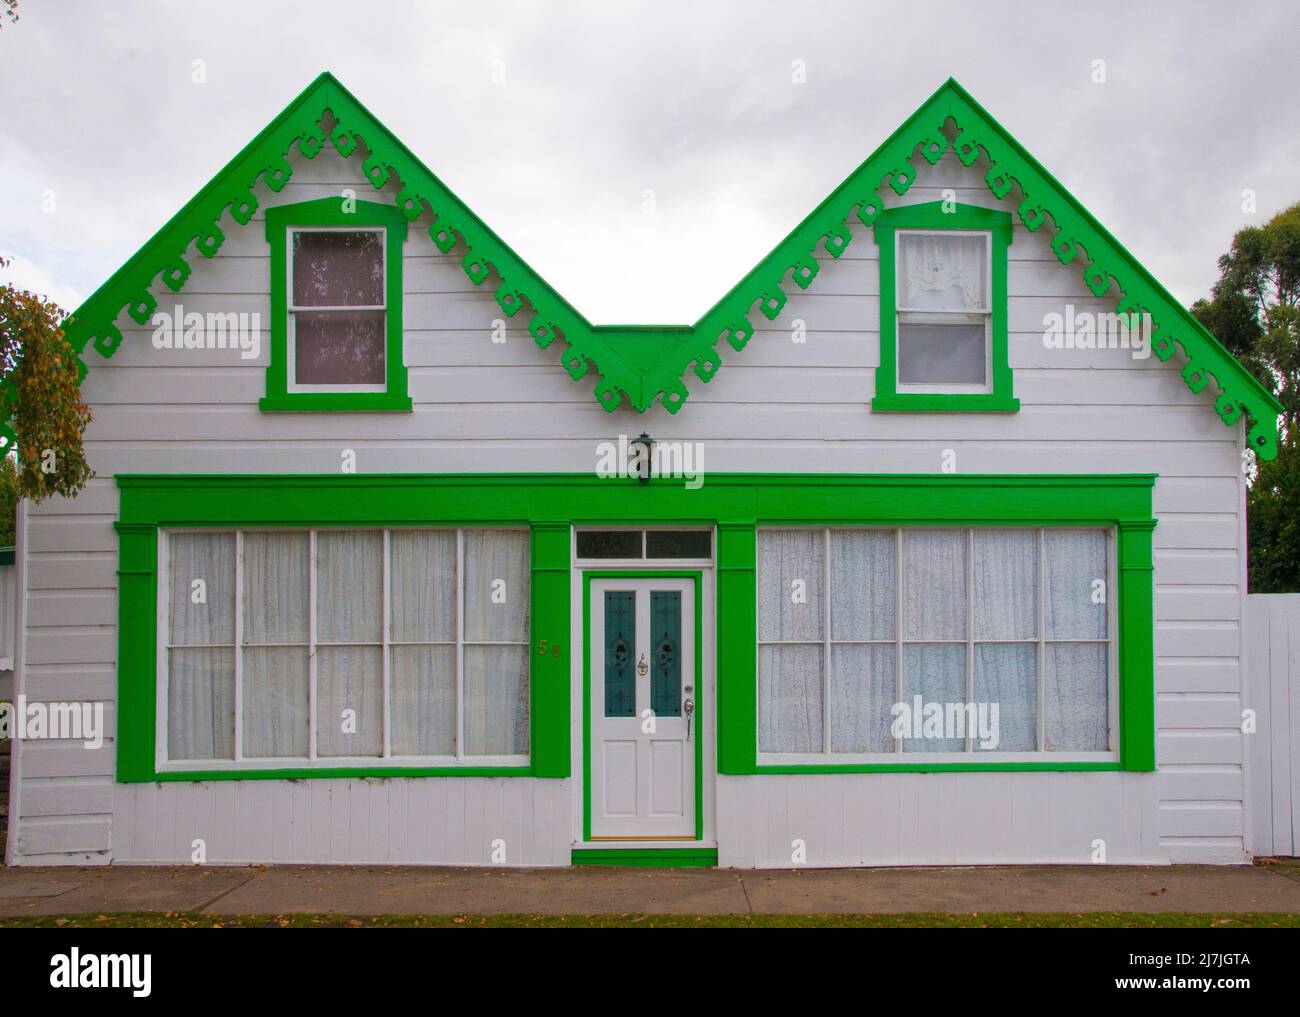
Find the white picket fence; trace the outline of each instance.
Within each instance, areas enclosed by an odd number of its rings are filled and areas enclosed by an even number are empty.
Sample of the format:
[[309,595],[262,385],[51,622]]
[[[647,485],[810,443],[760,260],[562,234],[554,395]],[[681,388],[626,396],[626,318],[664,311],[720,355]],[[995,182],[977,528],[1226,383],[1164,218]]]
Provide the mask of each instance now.
[[1256,735],[1247,741],[1250,748],[1250,790],[1255,856],[1294,856],[1300,853],[1300,594],[1254,594],[1247,597],[1247,707],[1255,712],[1258,726]]

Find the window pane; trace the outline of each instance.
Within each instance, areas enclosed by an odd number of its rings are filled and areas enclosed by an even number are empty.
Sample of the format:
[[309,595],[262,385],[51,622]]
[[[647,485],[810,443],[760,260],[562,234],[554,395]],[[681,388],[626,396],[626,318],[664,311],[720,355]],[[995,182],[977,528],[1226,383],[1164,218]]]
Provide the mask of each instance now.
[[523,755],[528,752],[529,714],[527,646],[466,646],[463,651],[464,667],[464,725],[465,751],[467,755]]
[[1048,644],[1045,649],[1045,748],[1050,751],[1108,751],[1108,692],[1107,647],[1101,643],[1075,643],[1071,644]]
[[317,649],[317,679],[316,698],[317,752],[319,756],[378,756],[382,754],[383,709],[382,694],[382,650],[378,647],[322,647]]
[[[963,737],[946,738],[949,729],[946,725],[950,708],[955,718],[959,709],[963,725],[965,721],[966,685],[966,644],[913,644],[903,646],[904,702],[914,716],[913,697],[920,696],[922,704],[922,725],[920,730],[912,729],[910,738],[904,740],[903,751],[922,752],[963,752],[966,744]],[[930,727],[937,722],[925,720],[924,709],[936,703],[940,710],[938,726]]]
[[455,641],[456,580],[456,534],[448,531],[393,530],[390,535],[390,567],[391,589],[390,614],[392,640],[402,642],[434,642]]
[[759,613],[759,638],[763,640],[801,640],[822,638],[823,537],[822,531],[764,530],[759,533],[758,553]]
[[293,231],[293,305],[298,306],[375,306],[384,304],[383,231]]
[[759,751],[777,753],[819,753],[823,751],[823,654],[821,646],[766,645],[759,648]]
[[881,640],[894,639],[896,535],[894,531],[835,530],[831,532],[830,560],[831,638],[838,640]]
[[604,717],[635,717],[636,698],[633,665],[635,630],[635,593],[631,591],[606,591],[604,597]]
[[308,643],[309,590],[308,571],[309,537],[304,531],[248,532],[243,537],[243,638],[245,643],[256,644],[285,643]]
[[936,385],[955,384],[986,385],[986,326],[983,321],[972,323],[911,323],[899,321],[897,331],[898,352],[897,357],[898,380],[900,384]]
[[1106,538],[1104,532],[1095,530],[1046,530],[1044,536],[1046,581],[1045,623],[1047,639],[1104,639],[1107,634],[1106,594],[1107,562]]
[[317,536],[317,641],[321,643],[367,642],[376,643],[382,641],[383,585],[383,536],[379,531],[320,531]]
[[[987,704],[984,714],[977,721],[981,726],[973,735],[972,748],[977,751],[1034,751],[1037,747],[1037,644],[983,644],[975,646],[974,702],[982,706]],[[991,708],[997,706],[996,725]]]
[[832,674],[830,686],[831,752],[861,753],[894,751],[895,744],[890,732],[892,706],[896,700],[895,664],[896,656],[895,645],[832,645]]
[[308,652],[306,646],[269,649],[245,648],[242,654],[243,714],[242,723],[244,757],[307,757],[308,752]]
[[528,641],[529,571],[529,539],[526,531],[466,530],[463,539],[464,571],[464,639],[468,642]]
[[966,638],[966,534],[961,531],[934,530],[904,530],[903,535],[903,567],[904,601],[903,638],[908,639],[929,640],[962,639]]
[[383,385],[386,380],[385,360],[386,348],[386,311],[293,311],[295,342],[295,363],[294,380],[296,384],[329,385]]
[[712,554],[711,541],[712,534],[708,531],[664,531],[648,530],[646,534],[646,554],[648,558],[708,559]]
[[611,530],[609,531],[578,531],[576,539],[578,558],[640,558],[642,554],[642,530]]
[[975,529],[973,533],[974,567],[974,638],[979,639],[1006,640],[1035,639],[1037,634],[1037,550],[1038,532],[1034,530],[989,530]]
[[398,646],[391,649],[390,694],[391,752],[396,756],[451,756],[455,754],[456,721],[455,702],[455,649],[450,646]]
[[168,537],[171,583],[170,643],[179,645],[234,644],[235,538],[233,533],[173,533]]
[[167,690],[167,751],[169,759],[232,759],[234,754],[234,648],[182,648],[169,650],[169,672]]
[[935,235],[900,233],[898,239],[897,293],[899,308],[959,310],[985,310],[989,309],[987,250],[987,233],[972,233],[961,235]]
[[676,717],[681,715],[681,621],[681,593],[677,591],[650,591],[651,708],[657,717]]

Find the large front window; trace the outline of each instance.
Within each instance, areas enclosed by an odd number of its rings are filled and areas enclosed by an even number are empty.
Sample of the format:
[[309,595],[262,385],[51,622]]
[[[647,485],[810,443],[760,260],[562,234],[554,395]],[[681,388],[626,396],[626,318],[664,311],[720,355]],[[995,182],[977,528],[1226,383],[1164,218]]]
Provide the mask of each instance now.
[[529,565],[527,532],[501,529],[287,529],[169,532],[163,544],[165,585],[159,763],[186,768],[333,766],[379,759],[473,765],[525,762],[529,751]]
[[1115,660],[1112,613],[1113,541],[1109,530],[1062,528],[760,529],[758,532],[758,752],[770,758],[821,757],[824,761],[923,760],[926,756],[1097,761],[1114,758]]

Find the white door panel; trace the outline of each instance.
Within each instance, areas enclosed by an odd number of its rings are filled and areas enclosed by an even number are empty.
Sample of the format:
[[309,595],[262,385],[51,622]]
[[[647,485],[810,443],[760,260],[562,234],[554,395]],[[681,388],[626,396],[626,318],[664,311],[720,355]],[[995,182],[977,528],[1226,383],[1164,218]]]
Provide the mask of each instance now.
[[591,742],[587,747],[591,761],[591,835],[593,839],[692,839],[695,835],[696,770],[693,707],[698,694],[695,670],[695,586],[692,580],[677,578],[593,579],[589,625]]

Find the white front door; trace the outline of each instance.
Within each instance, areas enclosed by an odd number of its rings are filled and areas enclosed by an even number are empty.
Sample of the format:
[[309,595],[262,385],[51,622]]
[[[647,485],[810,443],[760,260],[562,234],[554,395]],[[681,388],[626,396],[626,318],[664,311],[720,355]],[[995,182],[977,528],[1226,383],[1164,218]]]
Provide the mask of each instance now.
[[589,715],[591,719],[589,796],[592,839],[694,839],[696,835],[696,743],[698,738],[695,609],[696,583],[688,578],[593,579],[591,585]]

